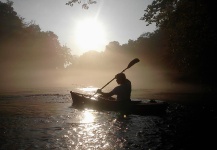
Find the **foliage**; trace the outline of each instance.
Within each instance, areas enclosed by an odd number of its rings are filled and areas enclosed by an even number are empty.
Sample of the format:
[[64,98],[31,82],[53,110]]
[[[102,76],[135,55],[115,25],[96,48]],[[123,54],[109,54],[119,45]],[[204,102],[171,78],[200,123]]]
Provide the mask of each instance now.
[[[214,49],[216,49],[216,34],[214,31],[215,24],[213,18],[214,11],[213,7],[213,3],[202,0],[195,0],[191,1],[185,0],[154,0],[151,5],[149,5],[145,11],[144,17],[140,18],[149,24],[154,23],[159,27],[159,30],[164,31],[168,44],[167,60],[171,60],[170,64],[177,69],[182,73],[193,79],[201,80],[199,81],[203,82],[209,82],[211,83],[216,74],[213,70],[214,66]],[[212,77],[207,78],[208,75]]]
[[20,79],[27,76],[32,79],[36,79],[30,77],[38,76],[38,73],[43,72],[50,72],[50,74],[55,71],[63,69],[65,64],[69,64],[72,58],[70,51],[70,49],[65,46],[61,46],[58,40],[58,36],[51,31],[42,32],[39,25],[38,25],[33,22],[25,23],[23,18],[19,17],[13,8],[13,2],[9,1],[5,3],[0,2],[0,70],[5,73],[0,76],[3,81],[8,81],[4,78],[6,78],[11,81],[22,80]]
[[[129,39],[128,43],[122,45],[117,41],[109,42],[105,51],[100,53],[93,51],[88,52],[79,57],[72,56],[68,47],[60,45],[57,35],[51,31],[42,32],[39,25],[33,22],[25,23],[23,18],[19,17],[13,8],[13,2],[9,1],[5,3],[0,2],[0,68],[5,74],[0,76],[2,81],[14,74],[17,76],[27,76],[31,70],[33,75],[37,72],[46,72],[49,70],[62,70],[68,64],[67,70],[76,70],[88,67],[89,70],[111,70],[116,68],[120,62],[126,64],[132,59],[137,57],[143,61],[142,65],[148,65],[157,68],[162,68],[166,70],[174,70],[178,72],[182,80],[189,80],[214,85],[213,79],[215,78],[216,74],[214,70],[216,43],[216,34],[215,30],[216,24],[213,15],[214,7],[213,2],[207,2],[203,0],[195,0],[191,1],[185,0],[153,0],[152,4],[148,6],[143,17],[140,19],[147,22],[147,25],[155,23],[159,29],[152,33],[144,33],[135,41]],[[86,4],[83,0],[83,8],[88,9],[90,4],[95,4],[96,1],[89,0]],[[76,3],[82,4],[82,0],[71,0],[65,4],[72,6]],[[52,76],[58,72],[52,72],[46,76]]]
[[12,34],[13,34],[17,32],[22,29],[22,21],[23,19],[18,17],[16,12],[14,10],[12,6],[13,4],[13,2],[9,1],[6,2],[8,3],[4,3],[0,2],[0,31],[1,35],[0,36],[0,40],[4,40],[2,39],[6,38]]
[[[28,23],[24,23],[24,20],[17,15],[12,6],[12,2],[8,1],[7,3],[0,2],[0,19],[1,23],[0,28],[1,35],[0,33],[1,59],[3,61],[7,61],[14,62],[14,64],[18,64],[22,63],[22,65],[28,65],[29,67],[28,69],[32,68],[36,69],[37,68],[50,68],[48,69],[62,68],[64,67],[64,63],[68,61],[69,63],[69,57],[70,53],[69,49],[60,45],[57,35],[50,31],[44,32],[41,31],[40,27],[32,22]],[[29,63],[25,63],[26,60]],[[22,58],[22,60],[19,59]],[[31,62],[28,61],[31,60]]]
[[215,59],[216,39],[217,39],[215,29],[216,25],[214,7],[214,2],[202,0],[194,0],[190,1],[186,0],[153,0],[152,4],[147,6],[144,16],[140,19],[145,21],[148,25],[155,23],[158,29],[158,30],[153,33],[144,33],[135,41],[129,40],[128,43],[121,46],[118,42],[112,42],[107,45],[106,52],[107,56],[111,56],[114,51],[117,57],[113,56],[113,59],[124,56],[137,55],[154,64],[166,67],[177,71],[183,80],[193,80],[197,82],[212,84],[216,74],[214,70]]
[[[89,5],[98,3],[95,0],[87,0],[87,2],[81,0],[70,0],[66,3],[66,5],[73,6],[75,3],[81,4],[82,3],[82,7],[83,9],[89,9]],[[83,3],[82,2],[83,2]]]

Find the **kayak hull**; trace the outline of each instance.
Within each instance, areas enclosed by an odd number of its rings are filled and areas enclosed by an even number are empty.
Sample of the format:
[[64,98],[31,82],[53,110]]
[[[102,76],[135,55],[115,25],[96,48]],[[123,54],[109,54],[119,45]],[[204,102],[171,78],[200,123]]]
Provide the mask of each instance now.
[[138,114],[158,114],[165,113],[168,105],[167,103],[162,101],[156,100],[133,100],[130,102],[120,102],[112,100],[107,100],[97,97],[99,98],[91,98],[91,96],[70,91],[71,96],[72,100],[72,106],[78,108],[85,109],[83,108],[88,108],[98,110],[116,111],[120,112]]

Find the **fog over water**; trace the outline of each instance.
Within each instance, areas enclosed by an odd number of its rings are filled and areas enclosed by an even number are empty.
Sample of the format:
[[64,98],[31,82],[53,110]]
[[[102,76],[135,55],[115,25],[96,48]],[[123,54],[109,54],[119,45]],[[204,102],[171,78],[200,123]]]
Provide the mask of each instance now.
[[[2,75],[0,88],[4,91],[5,90],[19,90],[31,88],[40,89],[49,88],[64,87],[70,88],[74,86],[72,85],[77,85],[85,87],[94,86],[92,87],[100,88],[113,79],[116,74],[120,72],[127,67],[129,61],[125,61],[125,62],[117,64],[113,66],[108,63],[107,68],[90,68],[90,65],[84,66],[79,68],[59,70],[25,70],[26,69],[20,70],[11,70],[3,75]],[[174,81],[172,77],[173,73],[168,70],[164,70],[159,68],[150,66],[141,61],[125,71],[126,76],[132,83],[132,89],[141,89],[164,90],[172,92],[187,92],[196,91],[200,90],[201,86],[196,86],[189,84],[185,83],[181,83]],[[107,91],[118,85],[114,79],[110,84],[105,87],[104,90]]]

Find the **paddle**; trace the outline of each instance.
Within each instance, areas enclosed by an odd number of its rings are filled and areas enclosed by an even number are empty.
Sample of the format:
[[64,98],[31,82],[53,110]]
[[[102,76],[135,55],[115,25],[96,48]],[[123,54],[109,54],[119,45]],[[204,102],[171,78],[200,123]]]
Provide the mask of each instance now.
[[[128,65],[121,73],[122,73],[126,70],[133,66],[135,64],[139,62],[140,60],[137,58],[136,58],[132,60]],[[114,78],[102,87],[101,90],[105,87],[115,79],[115,76]],[[91,96],[93,96],[97,93],[96,91],[96,93]]]

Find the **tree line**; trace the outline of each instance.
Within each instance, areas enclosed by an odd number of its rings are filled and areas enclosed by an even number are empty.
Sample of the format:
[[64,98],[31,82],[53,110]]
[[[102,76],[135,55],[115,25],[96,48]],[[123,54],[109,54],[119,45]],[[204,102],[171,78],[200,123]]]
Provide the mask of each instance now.
[[41,31],[40,26],[34,23],[33,21],[29,22],[25,22],[24,18],[20,17],[14,9],[13,6],[13,2],[8,0],[6,3],[0,2],[0,69],[2,72],[1,76],[2,86],[17,84],[28,84],[25,82],[35,82],[44,81],[50,78],[46,76],[53,76],[57,75],[60,70],[64,69],[64,65],[70,62],[72,56],[69,48],[65,46],[61,46],[58,40],[58,36],[54,32],[50,31]]
[[203,0],[195,0],[191,1],[183,0],[178,1],[174,0],[170,1],[164,0],[153,0],[152,4],[147,6],[144,16],[140,19],[147,22],[147,24],[156,23],[158,29],[152,33],[141,33],[141,36],[136,40],[129,39],[128,43],[120,45],[118,41],[113,41],[107,44],[104,52],[89,51],[80,56],[72,55],[70,48],[61,45],[58,40],[58,36],[53,31],[41,31],[40,26],[32,22],[27,22],[14,11],[13,2],[9,0],[5,3],[0,2],[0,69],[3,73],[1,77],[2,82],[8,81],[12,84],[19,81],[25,77],[31,81],[39,76],[45,80],[49,79],[50,83],[57,77],[68,71],[72,72],[84,68],[87,70],[99,70],[106,71],[114,69],[121,62],[127,63],[134,58],[138,58],[142,60],[141,69],[146,65],[167,70],[172,70],[174,74],[167,74],[172,77],[175,74],[175,81],[182,81],[200,83],[215,86],[213,80],[215,80],[216,73],[214,64],[216,44],[215,22],[213,16],[214,6],[211,2],[207,2]]
[[[131,48],[131,53],[135,50],[136,43],[143,41],[141,45],[141,50],[148,46],[143,44],[148,43],[150,46],[150,51],[157,57],[151,59],[153,62],[153,59],[160,65],[164,64],[164,67],[171,68],[176,71],[179,76],[178,80],[189,81],[198,83],[211,85],[213,88],[215,85],[215,79],[216,75],[215,66],[215,51],[217,47],[216,42],[217,37],[216,34],[216,25],[215,6],[214,2],[202,0],[190,0],[192,1],[184,0],[153,0],[153,2],[144,10],[145,12],[141,19],[147,23],[147,26],[155,22],[157,29],[154,33],[149,34],[145,33],[140,37],[135,41],[129,41],[129,43],[121,47],[127,49]],[[74,0],[70,0],[65,4],[71,6],[77,3],[82,5],[82,8],[87,9],[93,4],[96,4],[98,0],[78,1]],[[144,41],[143,35],[147,35],[147,37]],[[144,51],[142,56],[148,55]],[[160,64],[157,60],[161,60]]]

